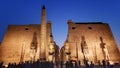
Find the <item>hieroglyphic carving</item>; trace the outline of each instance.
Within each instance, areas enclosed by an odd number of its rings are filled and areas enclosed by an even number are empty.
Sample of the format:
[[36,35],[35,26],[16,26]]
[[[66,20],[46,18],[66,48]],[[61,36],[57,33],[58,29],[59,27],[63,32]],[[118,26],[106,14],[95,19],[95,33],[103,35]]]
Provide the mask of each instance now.
[[46,16],[46,10],[44,5],[42,8],[42,12],[41,16],[42,14],[41,21],[41,35],[40,36],[41,38],[40,43],[41,41],[40,50],[40,59],[43,63],[46,59],[46,52],[47,38],[47,29]]

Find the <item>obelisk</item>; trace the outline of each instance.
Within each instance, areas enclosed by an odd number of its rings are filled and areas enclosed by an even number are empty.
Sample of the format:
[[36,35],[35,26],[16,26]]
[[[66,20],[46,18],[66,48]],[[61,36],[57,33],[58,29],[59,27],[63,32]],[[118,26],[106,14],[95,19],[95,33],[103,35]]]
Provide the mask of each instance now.
[[41,43],[40,48],[40,59],[41,61],[45,61],[46,59],[46,42],[47,44],[46,39],[46,10],[44,5],[42,8],[42,12],[41,25],[41,36],[40,40],[41,38],[40,43]]

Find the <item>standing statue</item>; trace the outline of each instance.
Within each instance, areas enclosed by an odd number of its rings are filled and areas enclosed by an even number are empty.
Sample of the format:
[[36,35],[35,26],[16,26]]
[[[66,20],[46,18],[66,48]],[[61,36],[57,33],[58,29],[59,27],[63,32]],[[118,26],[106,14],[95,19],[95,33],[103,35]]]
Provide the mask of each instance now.
[[49,48],[49,61],[52,62],[54,61],[55,57],[55,49],[54,44],[55,43],[51,42]]
[[83,35],[81,38],[82,42],[81,40],[81,49],[84,57],[84,61],[88,60],[88,57],[89,53],[87,44],[85,40],[85,37]]
[[37,50],[37,36],[36,32],[34,32],[32,42],[30,48],[30,58],[33,63],[35,61],[35,57]]
[[109,60],[110,59],[107,47],[105,46],[107,45],[104,45],[105,49],[104,47],[103,49],[105,56],[105,60]]
[[100,42],[101,40],[100,46],[102,50],[104,56],[104,60],[110,60],[110,59],[107,47],[105,43],[104,44],[103,39],[104,38],[100,37]]
[[69,46],[67,42],[65,44],[65,51],[66,57],[66,61],[69,61],[70,54],[71,54]]

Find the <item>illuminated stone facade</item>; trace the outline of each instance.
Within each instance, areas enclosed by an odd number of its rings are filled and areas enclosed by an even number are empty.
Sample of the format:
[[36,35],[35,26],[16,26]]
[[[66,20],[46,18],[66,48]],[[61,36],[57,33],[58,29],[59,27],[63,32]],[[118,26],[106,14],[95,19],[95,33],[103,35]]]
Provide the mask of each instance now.
[[[41,24],[37,24],[23,25],[9,25],[6,32],[1,44],[0,49],[0,61],[1,61],[7,64],[8,63],[12,63],[16,62],[17,63],[27,61],[35,61],[39,59],[39,60],[44,62],[45,61],[55,61],[59,60],[55,57],[58,57],[59,51],[58,53],[59,48],[56,44],[53,39],[51,26],[51,22],[46,23],[46,10],[44,6],[42,8],[42,15]],[[52,58],[49,58],[50,57]]]
[[102,60],[109,61],[111,63],[119,63],[120,61],[120,53],[118,49],[115,41],[109,26],[107,23],[97,22],[85,22],[75,23],[71,21],[73,20],[69,20],[68,23],[68,35],[63,47],[62,46],[61,52],[62,56],[61,54],[61,60],[65,62],[66,61],[72,61],[76,60],[81,61],[81,65],[82,63],[83,65],[85,60],[92,61],[96,64],[98,63],[98,61],[102,62]]
[[46,22],[46,10],[44,6],[42,8],[41,24],[37,24],[21,25],[9,25],[2,41],[0,44],[0,62],[4,62],[5,64],[12,63],[16,62],[16,63],[28,61],[33,61],[40,60],[41,62],[50,61],[56,62],[59,61],[65,61],[63,62],[70,61],[81,61],[81,64],[84,64],[84,61],[88,60],[89,61],[93,61],[96,65],[98,62],[98,61],[102,62],[102,60],[108,61],[111,63],[119,63],[120,61],[120,53],[118,49],[115,41],[109,26],[107,23],[95,22],[85,22],[75,23],[70,20],[68,22],[68,35],[63,47],[61,49],[59,55],[59,48],[54,41],[52,34],[52,28],[51,30],[52,25],[50,21],[48,22]]

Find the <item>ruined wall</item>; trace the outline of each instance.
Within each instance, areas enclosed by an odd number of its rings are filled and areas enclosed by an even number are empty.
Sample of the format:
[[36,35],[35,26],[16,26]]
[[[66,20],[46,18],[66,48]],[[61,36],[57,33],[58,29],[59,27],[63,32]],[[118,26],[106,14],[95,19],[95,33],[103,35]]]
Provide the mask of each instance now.
[[[37,47],[37,51],[35,59],[37,59],[35,60],[39,59],[40,45],[40,25],[35,25],[31,24],[33,25],[9,25],[4,37],[1,44],[0,51],[0,61],[3,61],[7,63],[10,62],[20,62],[21,60],[24,61],[30,60],[30,46],[32,42],[34,32],[36,32],[37,38],[37,43],[38,41]],[[50,23],[48,24],[47,25],[47,42],[46,42],[48,46],[48,44],[51,32],[51,23]],[[46,57],[48,56],[47,54]]]
[[101,44],[104,44],[106,46],[107,52],[109,56],[109,61],[117,62],[120,61],[120,53],[118,49],[115,41],[109,26],[108,24],[104,23],[96,22],[98,23],[90,22],[85,23],[87,22],[81,23],[82,22],[78,23],[73,23],[72,21],[68,21],[68,36],[67,40],[69,45],[71,54],[70,55],[70,59],[73,60],[77,60],[77,56],[78,56],[78,60],[79,60],[83,63],[84,58],[84,54],[83,53],[81,44],[82,42],[82,37],[84,37],[87,47],[87,59],[90,61],[94,61],[92,62],[97,63],[100,59],[100,61],[104,60],[104,55],[102,49]]

